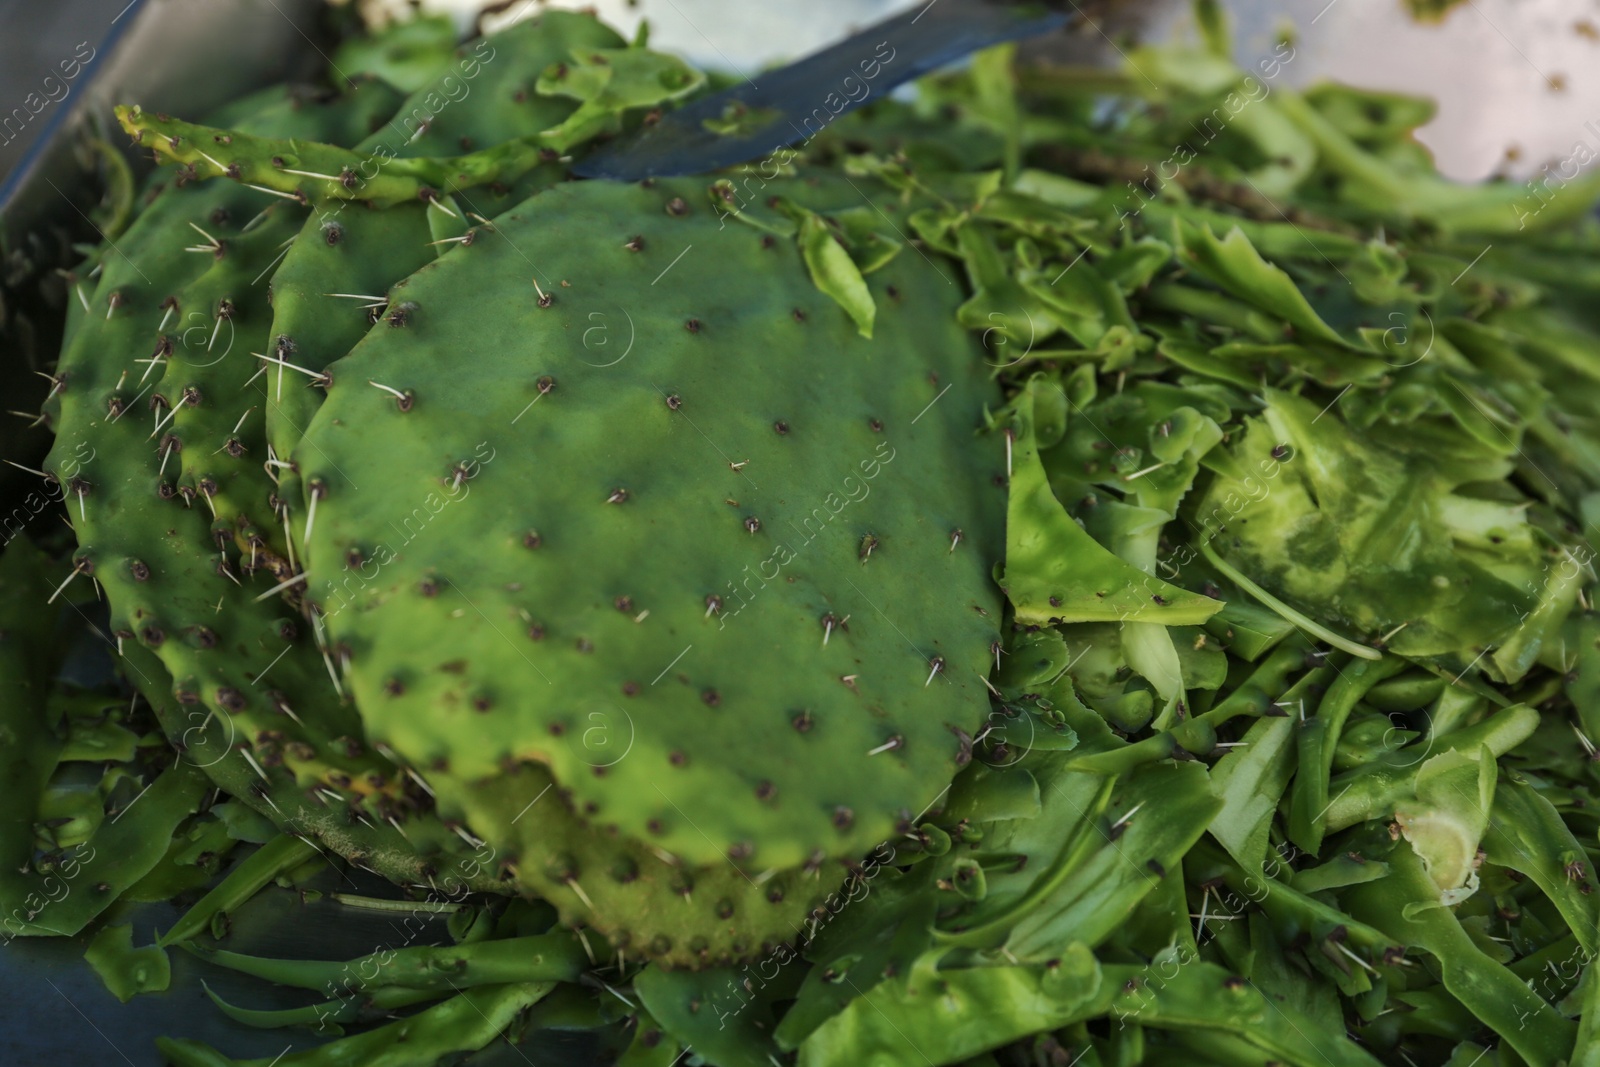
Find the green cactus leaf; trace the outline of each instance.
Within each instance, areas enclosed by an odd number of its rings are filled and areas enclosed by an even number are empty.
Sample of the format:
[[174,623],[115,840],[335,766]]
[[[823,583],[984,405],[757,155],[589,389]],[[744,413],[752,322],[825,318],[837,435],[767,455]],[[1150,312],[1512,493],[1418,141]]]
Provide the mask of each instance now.
[[124,1003],[139,994],[166,991],[170,982],[170,963],[164,949],[154,945],[135,948],[132,943],[133,927],[128,924],[105,926],[92,940],[85,954],[85,959],[105,983],[108,990]]
[[1172,626],[1202,623],[1222,607],[1219,602],[1173,585],[1116,557],[1073,520],[1052,493],[1035,444],[1033,405],[1019,409],[1013,449],[1006,563],[1002,583],[1020,621],[1035,623],[1109,621],[1156,622]]
[[619,117],[627,110],[657,106],[695,92],[705,81],[705,75],[678,58],[639,48],[573,48],[568,59],[544,70],[535,86],[540,95],[568,97],[581,101],[579,107],[561,124],[542,132],[549,146],[561,152],[598,134],[617,127]]
[[817,288],[839,304],[855,323],[862,337],[871,339],[876,310],[874,299],[863,278],[861,270],[820,217],[810,213],[801,224],[798,237],[806,265]]

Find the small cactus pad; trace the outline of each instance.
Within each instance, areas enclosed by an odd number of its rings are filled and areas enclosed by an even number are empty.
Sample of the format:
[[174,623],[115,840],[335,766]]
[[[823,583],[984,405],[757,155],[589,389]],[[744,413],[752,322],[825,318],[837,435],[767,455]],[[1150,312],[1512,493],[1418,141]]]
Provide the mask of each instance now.
[[[291,204],[228,183],[196,184],[175,181],[170,170],[158,176],[151,201],[106,260],[87,313],[62,355],[48,407],[59,436],[44,466],[61,487],[80,547],[63,571],[100,586],[110,606],[110,624],[127,678],[145,694],[185,763],[287,827],[319,837],[338,851],[405,881],[417,881],[430,856],[461,845],[458,837],[424,814],[432,798],[361,741],[360,721],[328,678],[333,655],[314,641],[314,626],[277,597],[259,599],[295,568],[272,505],[275,487],[266,469],[260,348],[272,315],[265,278],[284,245],[303,226],[303,213]],[[264,118],[235,120],[257,132],[347,136],[365,96],[299,109],[282,109],[270,95],[261,100]],[[322,116],[321,131],[308,126],[308,116]]]
[[[652,184],[566,183],[495,219],[493,239],[459,247],[406,280],[402,309],[330,368],[334,382],[294,457],[307,489],[306,593],[350,657],[349,682],[369,733],[411,762],[468,781],[490,777],[505,759],[545,763],[585,818],[701,865],[730,860],[751,870],[797,868],[814,856],[858,855],[936,802],[988,707],[982,679],[1000,619],[991,570],[999,556],[1005,475],[1003,442],[973,437],[993,396],[973,340],[953,320],[960,293],[949,269],[907,253],[867,277],[878,308],[875,341],[862,339],[849,315],[814,284],[794,240],[733,222],[699,181]],[[817,210],[861,206],[849,182],[784,182],[785,193]],[[412,396],[405,406],[370,381]]]

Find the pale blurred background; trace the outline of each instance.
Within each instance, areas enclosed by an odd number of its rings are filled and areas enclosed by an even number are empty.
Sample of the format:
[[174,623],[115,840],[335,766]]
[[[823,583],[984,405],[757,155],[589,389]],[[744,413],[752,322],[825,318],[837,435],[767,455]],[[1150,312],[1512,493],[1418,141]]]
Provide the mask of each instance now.
[[[1417,22],[1401,0],[1224,0],[1233,15],[1241,60],[1268,54],[1279,28],[1290,24],[1297,30],[1297,56],[1284,74],[1300,85],[1323,78],[1431,96],[1439,101],[1439,115],[1422,135],[1446,174],[1464,181],[1486,177],[1506,163],[1508,148],[1518,157],[1508,163],[1510,174],[1531,175],[1546,163],[1571,156],[1574,142],[1583,138],[1600,155],[1600,134],[1584,128],[1591,120],[1600,132],[1600,3],[1595,0],[1463,0],[1437,22]],[[632,30],[643,17],[651,22],[653,43],[709,67],[744,69],[794,59],[892,13],[926,4],[926,0],[806,0],[805,4],[760,0],[554,0],[549,6],[594,7],[608,20]],[[1135,3],[1143,33],[1158,40],[1185,30],[1191,21],[1188,1]],[[425,0],[424,9],[466,14],[477,9],[475,0]],[[395,10],[410,6],[407,0],[378,0],[371,7]],[[536,1],[511,7],[513,13],[532,14],[545,4]],[[1102,54],[1115,61],[1116,53],[1101,39]]]
[[[1461,0],[1438,23],[1419,23],[1398,0],[1223,0],[1233,16],[1242,61],[1267,52],[1274,35],[1285,25],[1295,26],[1300,50],[1284,74],[1299,83],[1325,78],[1434,96],[1440,115],[1422,134],[1446,173],[1463,180],[1483,178],[1505,164],[1508,148],[1516,155],[1510,172],[1528,176],[1553,159],[1568,158],[1579,138],[1600,151],[1600,135],[1585,128],[1591,120],[1600,131],[1600,0]],[[129,0],[0,0],[0,114],[9,111],[81,39],[100,43],[152,7],[193,8],[191,15],[167,23],[194,27],[196,37],[170,46],[191,56],[224,25],[236,30],[234,44],[280,54],[316,35],[309,0],[143,0],[113,25]],[[648,17],[656,43],[712,68],[748,69],[796,58],[881,18],[927,0],[550,0],[555,6],[590,7],[629,30]],[[1157,40],[1183,31],[1190,20],[1188,0],[1123,0],[1125,27]],[[421,0],[423,9],[454,12],[465,29],[481,0]],[[1118,55],[1108,42],[1091,32],[1081,55],[1115,63]],[[376,11],[408,10],[413,0],[346,0]],[[16,160],[22,143],[0,144],[0,175]],[[530,16],[545,5],[544,0],[518,0],[507,11]],[[1432,6],[1441,0],[1410,0]]]

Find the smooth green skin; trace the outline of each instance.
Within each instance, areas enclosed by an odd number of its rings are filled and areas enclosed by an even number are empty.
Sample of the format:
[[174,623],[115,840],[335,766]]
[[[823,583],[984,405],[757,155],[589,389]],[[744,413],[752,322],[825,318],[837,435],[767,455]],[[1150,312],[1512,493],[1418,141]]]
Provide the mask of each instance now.
[[204,890],[214,881],[216,874],[238,843],[230,834],[228,824],[219,817],[203,819],[175,837],[161,863],[123,895],[122,899],[134,902],[155,902],[171,900],[180,895]]
[[186,1039],[157,1038],[157,1046],[175,1067],[308,1067],[432,1067],[449,1054],[475,1051],[491,1042],[555,987],[553,983],[517,983],[469,990],[424,1011],[370,1031],[340,1039],[311,1050],[284,1055],[275,1060],[233,1060],[199,1042]]
[[[1266,915],[1257,913],[1240,922],[1241,932],[1247,927],[1248,937],[1219,934],[1216,946],[1226,965],[1237,969],[1251,980],[1259,990],[1268,991],[1274,1000],[1296,1011],[1325,1034],[1339,1034],[1343,1028],[1343,1015],[1337,989],[1301,967]],[[1188,930],[1188,908],[1181,908],[1176,917]]]
[[705,83],[706,76],[680,59],[639,48],[594,48],[574,47],[569,55],[544,70],[536,84],[537,91],[544,96],[569,96],[579,101],[577,109],[559,125],[543,132],[546,142],[562,152],[618,125],[615,117],[627,109],[660,105],[689,95]]
[[120,722],[124,709],[119,702],[91,694],[62,694],[55,699],[52,718],[66,726],[66,735],[59,758],[61,762],[109,762],[126,763],[134,759],[140,738]]
[[266,843],[235,867],[220,883],[189,909],[177,923],[162,935],[157,944],[162,947],[187,940],[211,928],[213,919],[220,914],[234,911],[276,878],[293,870],[318,855],[315,846],[295,836],[284,834]]
[[[591,13],[550,10],[457,48],[450,66],[413,91],[384,124],[357,146],[357,151],[371,153],[385,147],[401,158],[437,159],[514,140],[534,139],[571,115],[576,106],[569,98],[539,94],[536,84],[545,68],[568,58],[573,50],[622,48],[624,40]],[[464,196],[466,209],[491,217],[522,198],[501,202],[489,209],[478,206],[485,189],[464,194],[441,185],[441,190]],[[545,184],[551,184],[565,173],[560,168],[547,166]]]
[[1565,1059],[1573,1045],[1577,1028],[1507,968],[1495,962],[1474,945],[1451,910],[1437,904],[1437,889],[1411,847],[1402,841],[1385,858],[1391,867],[1390,877],[1350,888],[1343,899],[1350,912],[1406,945],[1424,950],[1436,958],[1442,970],[1444,987],[1522,1056],[1533,1067],[1551,1067]]
[[138,994],[165,991],[170,983],[170,962],[165,952],[157,945],[134,948],[132,941],[134,930],[130,924],[106,926],[92,939],[84,958],[106,984],[107,988],[124,1004]]
[[208,783],[195,769],[183,766],[153,772],[153,780],[118,811],[106,813],[99,790],[81,798],[90,806],[95,828],[88,838],[60,852],[52,869],[40,870],[36,860],[35,819],[64,747],[49,697],[59,652],[52,644],[59,613],[45,604],[51,593],[46,557],[23,537],[16,537],[0,557],[0,741],[0,781],[8,798],[0,837],[0,944],[19,936],[74,936],[161,862],[176,831],[200,805]]
[[483,985],[538,981],[575,981],[591,964],[576,936],[564,930],[549,934],[501,939],[450,947],[419,946],[383,951],[344,962],[260,958],[222,950],[210,950],[191,945],[184,946],[204,960],[275,983],[320,991],[336,990],[367,991],[388,987],[437,991]]
[[1291,797],[1287,830],[1290,840],[1311,854],[1318,854],[1326,830],[1325,815],[1328,804],[1328,781],[1333,769],[1336,748],[1351,710],[1377,686],[1407,667],[1406,660],[1391,656],[1379,661],[1352,660],[1342,665],[1338,675],[1327,688],[1312,717],[1301,715],[1295,739],[1296,771]]
[[181,766],[159,775],[136,805],[123,809],[125,814],[108,819],[89,841],[64,857],[58,870],[44,876],[35,871],[13,874],[8,868],[0,894],[0,907],[4,908],[0,926],[7,936],[75,935],[160,862],[177,828],[199,807],[211,783],[193,767]]
[[1276,702],[1290,686],[1289,677],[1308,667],[1309,642],[1289,641],[1278,645],[1255,664],[1254,668],[1229,694],[1196,720],[1217,727],[1241,716],[1259,717],[1267,714],[1276,707]]
[[673,1067],[683,1056],[683,1046],[664,1032],[648,1012],[640,1011],[637,1018],[634,1039],[616,1062],[616,1067]]
[[290,84],[273,85],[230,102],[205,117],[206,125],[221,128],[236,128],[256,136],[295,140],[307,139],[335,144],[355,144],[392,116],[404,94],[383,80],[354,72],[351,92],[325,99],[320,91]]
[[1211,769],[1211,783],[1222,798],[1222,809],[1207,829],[1245,870],[1259,870],[1266,859],[1272,820],[1296,766],[1293,744],[1297,726],[1304,730],[1304,723],[1296,712],[1309,691],[1314,693],[1330,683],[1339,664],[1306,671],[1278,702],[1287,715],[1259,718],[1241,736],[1242,749],[1230,749]]
[[[1493,804],[1487,815],[1488,828],[1482,842],[1490,862],[1516,870],[1531,879],[1555,905],[1586,953],[1593,955],[1600,947],[1600,902],[1594,897],[1595,871],[1592,859],[1553,805],[1529,785],[1502,775],[1494,794]],[[1581,865],[1569,873],[1568,864]],[[1459,797],[1460,803],[1470,803],[1470,798]]]
[[[1204,880],[1219,876],[1228,887],[1261,905],[1262,909],[1273,921],[1280,938],[1292,942],[1305,931],[1321,941],[1342,925],[1351,944],[1376,958],[1397,946],[1397,942],[1374,927],[1353,921],[1337,908],[1312,895],[1312,891],[1287,883],[1273,874],[1245,871],[1208,843],[1202,842],[1191,855],[1191,873]],[[1361,880],[1352,879],[1351,884],[1361,884]]]
[[1264,260],[1241,229],[1233,228],[1220,240],[1207,228],[1191,225],[1180,220],[1175,227],[1180,244],[1177,253],[1180,262],[1233,295],[1293,327],[1296,338],[1342,346],[1347,342],[1320,318],[1288,274]]
[[1592,739],[1600,734],[1600,614],[1590,612],[1579,616],[1576,621],[1575,646],[1576,656],[1575,669],[1567,674],[1564,688],[1577,713],[1578,719],[1586,734]]
[[1479,187],[1457,185],[1436,176],[1405,174],[1363,149],[1291,89],[1278,95],[1274,106],[1315,142],[1322,162],[1365,192],[1371,206],[1394,218],[1425,220],[1459,233],[1512,234],[1531,226],[1543,228],[1568,224],[1581,216],[1600,191],[1600,180],[1590,174],[1575,188],[1563,189],[1554,210],[1527,211],[1527,192],[1515,183],[1495,183]]
[[1517,705],[1501,710],[1477,724],[1454,732],[1437,741],[1421,744],[1422,751],[1413,751],[1416,745],[1388,752],[1381,758],[1365,766],[1334,777],[1327,786],[1334,799],[1329,803],[1326,820],[1330,833],[1372,819],[1385,818],[1392,814],[1396,804],[1412,795],[1414,780],[1422,763],[1429,756],[1448,751],[1476,752],[1485,744],[1498,759],[1531,736],[1539,723],[1539,712],[1525,705]]
[[[1039,779],[1042,808],[1038,818],[1010,820],[985,826],[982,843],[973,856],[985,869],[987,892],[982,902],[954,914],[948,903],[939,922],[941,942],[988,947],[1002,944],[1008,956],[1022,962],[1044,962],[1059,955],[1069,941],[1078,940],[1094,948],[1125,924],[1145,895],[1155,890],[1167,871],[1175,867],[1222,807],[1198,764],[1155,764],[1140,769],[1113,783],[1073,771],[1070,761],[1052,753],[1038,760],[1034,774]],[[1019,870],[1018,855],[1029,861]]]
[[799,1067],[886,1067],[912,1062],[948,1064],[1025,1036],[1109,1014],[1153,1029],[1220,1030],[1247,1041],[1264,1055],[1300,1067],[1371,1067],[1379,1062],[1343,1036],[1319,1041],[1309,1037],[1292,1012],[1274,1004],[1261,991],[1212,963],[1171,961],[1170,969],[1098,964],[1079,947],[1081,955],[1056,966],[990,967],[940,971],[922,963],[909,975],[883,984],[817,1030],[800,1049]]
[[[705,206],[704,185],[688,179],[644,188],[594,182],[560,185],[495,221],[502,239],[457,249],[407,280],[406,297],[419,306],[407,327],[374,331],[333,369],[335,382],[295,457],[307,482],[321,480],[307,583],[334,638],[351,646],[351,687],[370,734],[430,773],[469,782],[496,773],[505,760],[545,761],[586,821],[659,846],[700,867],[735,858],[751,872],[797,867],[813,855],[861,854],[935,799],[987,700],[981,680],[999,609],[988,573],[999,552],[994,477],[1001,469],[1000,442],[969,444],[989,393],[970,342],[949,319],[956,291],[920,257],[903,256],[870,276],[880,311],[874,341],[859,339],[849,318],[811,284],[794,245],[720,222]],[[795,193],[847,205],[860,197],[847,183],[818,182]],[[417,398],[406,414],[363,380],[379,377]],[[541,309],[527,269],[531,260],[555,302]],[[822,643],[826,614],[851,622]],[[467,338],[473,374],[452,373]],[[815,718],[808,733],[791,724],[803,708]],[[708,256],[672,265],[688,244]]]
[[1183,625],[1204,622],[1221,607],[1221,603],[1170,584],[1119,559],[1073,520],[1054,496],[1039,459],[1035,425],[1038,414],[1031,404],[1018,408],[1007,519],[1006,561],[1002,584],[1020,622],[1039,624],[1058,622],[1127,621]]
[[[931,891],[947,864],[924,863],[903,875],[896,871],[880,870],[869,880],[828,901],[826,911],[809,925],[804,957],[813,964],[794,994],[795,1000],[772,1033],[772,1041],[783,1051],[793,1051],[822,1023],[846,1009],[852,1001],[892,974],[905,973],[934,942],[934,917],[944,894]],[[746,1011],[739,1003],[749,997],[739,992],[744,980],[750,979],[761,993],[767,984],[787,977],[784,970],[800,966],[779,953],[738,969],[732,987],[724,983],[718,997],[724,1008]]]
[[336,1034],[343,1034],[342,1023],[364,1024],[393,1016],[398,1009],[438,999],[446,994],[442,991],[401,988],[382,988],[360,996],[349,995],[327,1002],[288,1009],[248,1009],[229,1003],[202,982],[205,992],[214,1005],[231,1019],[247,1026],[266,1029],[290,1027],[306,1027],[316,1030],[330,1030]]
[[656,966],[648,967],[634,979],[634,990],[644,1007],[672,1037],[719,1067],[769,1067],[776,1005],[794,993],[802,976],[802,968],[793,965],[779,969],[771,982],[724,969],[670,972]]
[[1584,971],[1582,1011],[1579,1019],[1578,1032],[1569,1062],[1570,1067],[1600,1067],[1600,976],[1592,962]]
[[1205,624],[1206,631],[1219,639],[1232,657],[1253,662],[1298,631],[1294,625],[1279,615],[1261,606],[1242,600],[1233,600],[1225,603],[1224,607]]
[[797,236],[803,259],[814,283],[844,309],[854,321],[861,336],[871,338],[876,312],[876,303],[861,271],[822,216],[812,213],[805,216],[800,224]]

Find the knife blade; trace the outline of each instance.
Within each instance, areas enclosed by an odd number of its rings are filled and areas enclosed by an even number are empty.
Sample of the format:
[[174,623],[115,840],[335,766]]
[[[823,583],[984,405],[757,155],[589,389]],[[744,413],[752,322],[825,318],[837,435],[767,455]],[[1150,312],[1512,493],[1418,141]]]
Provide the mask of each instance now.
[[959,0],[933,0],[929,4],[878,23],[830,47],[787,66],[759,74],[755,80],[711,94],[666,114],[634,135],[606,145],[577,162],[571,170],[580,177],[628,181],[708,172],[767,155],[788,145],[812,138],[840,115],[884,95],[897,86],[986,47],[1041,34],[1068,24],[1070,14]]

